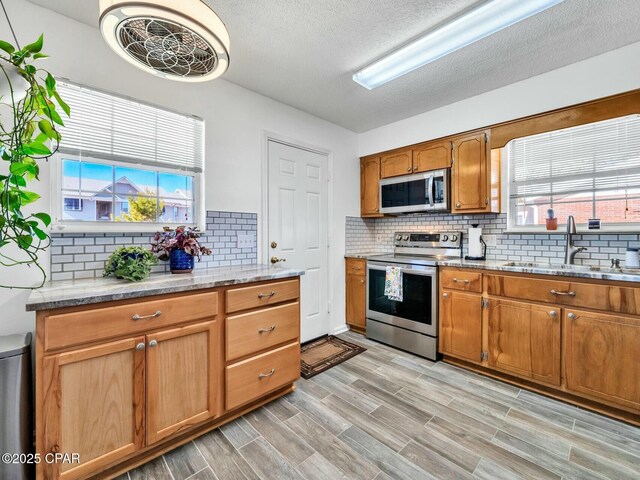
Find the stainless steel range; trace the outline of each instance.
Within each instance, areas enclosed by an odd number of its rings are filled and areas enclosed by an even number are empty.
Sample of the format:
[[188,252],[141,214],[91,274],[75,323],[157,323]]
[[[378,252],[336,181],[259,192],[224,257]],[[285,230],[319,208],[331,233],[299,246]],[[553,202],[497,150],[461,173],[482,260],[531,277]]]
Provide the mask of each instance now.
[[[462,258],[462,232],[454,231],[445,232],[396,232],[394,254],[370,257],[367,261],[367,314],[366,333],[367,337],[433,360],[437,359],[438,313],[438,261]],[[387,267],[393,266],[401,268],[403,287],[403,301],[390,300],[384,293]]]

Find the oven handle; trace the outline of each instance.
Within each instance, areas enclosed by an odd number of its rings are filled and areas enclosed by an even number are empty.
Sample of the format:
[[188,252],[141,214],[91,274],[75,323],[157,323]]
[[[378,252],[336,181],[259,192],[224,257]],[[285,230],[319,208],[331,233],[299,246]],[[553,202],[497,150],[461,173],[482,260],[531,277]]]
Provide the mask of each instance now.
[[383,271],[386,271],[386,266],[392,266],[399,267],[401,272],[403,273],[419,275],[428,276],[434,276],[438,273],[436,267],[426,267],[423,269],[406,268],[405,266],[398,264],[393,263],[389,263],[384,265],[379,265],[368,263],[367,265],[367,269]]

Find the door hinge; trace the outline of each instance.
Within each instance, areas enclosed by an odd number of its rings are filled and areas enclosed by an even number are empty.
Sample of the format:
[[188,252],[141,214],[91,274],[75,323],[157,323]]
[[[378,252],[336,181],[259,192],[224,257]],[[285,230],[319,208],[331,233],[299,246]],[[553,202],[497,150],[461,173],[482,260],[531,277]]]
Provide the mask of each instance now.
[[488,205],[489,203],[489,197],[485,197],[485,205]]
[[484,351],[482,352],[481,353],[481,361],[487,361],[488,359],[488,352]]
[[488,143],[488,137],[487,133],[484,133],[485,144],[487,141]]
[[482,308],[488,308],[490,303],[489,299],[482,298],[481,303]]

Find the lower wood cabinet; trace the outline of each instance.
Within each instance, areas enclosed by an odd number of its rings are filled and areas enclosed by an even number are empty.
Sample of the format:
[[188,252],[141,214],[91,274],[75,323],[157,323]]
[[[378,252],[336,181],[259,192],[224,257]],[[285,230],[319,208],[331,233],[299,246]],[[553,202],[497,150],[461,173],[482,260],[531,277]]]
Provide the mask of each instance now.
[[449,290],[442,290],[440,297],[440,316],[439,349],[441,353],[451,355],[475,363],[481,362],[482,342],[482,297],[477,294],[472,294]]
[[573,392],[632,408],[640,412],[640,319],[622,316],[597,313],[567,308],[564,313],[563,323],[564,331],[564,346],[567,388]]
[[145,338],[141,336],[109,343],[95,347],[85,348],[46,357],[43,362],[44,402],[39,408],[44,408],[45,421],[42,434],[43,447],[39,453],[78,453],[82,463],[40,463],[38,467],[44,469],[44,479],[75,479],[96,471],[135,452],[144,446],[144,390]]
[[363,333],[366,329],[366,261],[363,259],[354,259],[346,259],[346,323],[352,329]]
[[216,378],[219,365],[218,329],[215,320],[203,323],[159,332],[147,336],[146,377],[147,390],[146,395],[146,422],[147,446],[157,442],[191,425],[195,425],[219,414],[217,403],[218,387]]
[[561,324],[560,309],[530,303],[491,299],[489,303],[488,324],[488,362],[491,367],[519,376],[555,385],[560,385],[560,370],[561,366],[560,351]]

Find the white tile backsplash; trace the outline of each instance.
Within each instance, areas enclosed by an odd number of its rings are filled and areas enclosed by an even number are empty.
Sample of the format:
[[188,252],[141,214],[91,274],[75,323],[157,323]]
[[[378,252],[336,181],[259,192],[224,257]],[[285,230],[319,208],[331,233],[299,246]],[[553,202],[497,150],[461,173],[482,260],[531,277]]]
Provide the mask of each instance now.
[[[496,245],[487,247],[487,258],[495,260],[563,263],[565,236],[557,234],[509,234],[505,233],[507,219],[505,214],[479,214],[471,215],[425,214],[366,219],[355,217],[346,217],[346,254],[391,252],[394,247],[393,233],[397,231],[438,231],[451,230],[464,231],[463,254],[467,253],[467,243],[466,239],[467,229],[473,224],[481,224],[484,235],[496,235]],[[577,246],[584,246],[589,249],[576,255],[576,264],[609,266],[611,258],[624,259],[627,246],[640,246],[640,234],[589,234],[587,235],[576,235],[574,239]]]

